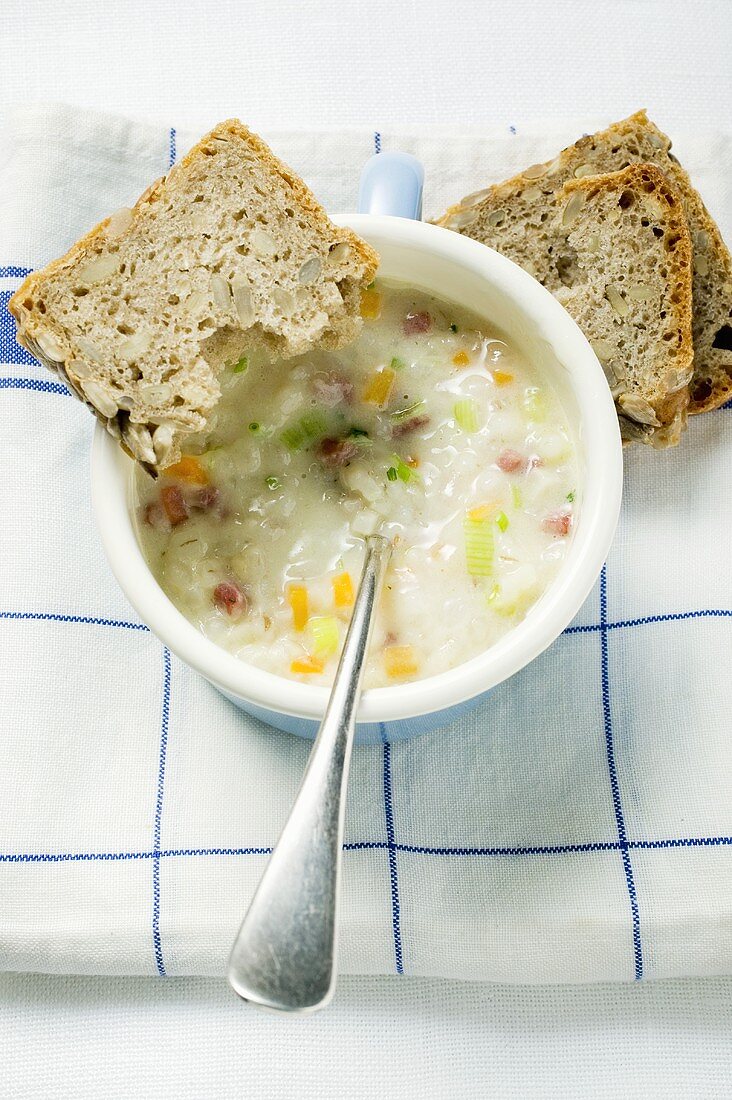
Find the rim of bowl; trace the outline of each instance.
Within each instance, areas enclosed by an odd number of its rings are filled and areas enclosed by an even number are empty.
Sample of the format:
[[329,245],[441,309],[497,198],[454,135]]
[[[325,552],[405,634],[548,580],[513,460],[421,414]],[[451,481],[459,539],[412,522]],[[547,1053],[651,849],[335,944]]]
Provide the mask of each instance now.
[[[584,451],[582,509],[569,552],[556,577],[522,621],[488,649],[456,667],[426,679],[364,691],[357,716],[358,722],[386,722],[407,719],[445,710],[484,693],[527,665],[558,637],[578,611],[598,577],[613,538],[620,507],[622,488],[622,448],[615,407],[599,361],[583,333],[557,300],[529,274],[501,254],[471,239],[432,224],[383,215],[358,214],[333,218],[336,223],[350,226],[378,249],[378,239],[388,237],[390,243],[428,251],[448,261],[456,262],[502,288],[549,341],[566,371],[584,424],[580,445]],[[167,598],[147,566],[135,534],[127,496],[131,462],[99,421],[93,438],[91,482],[92,505],[103,546],[117,582],[141,618],[172,652],[219,688],[264,709],[306,719],[322,718],[331,688],[293,681],[244,662],[205,637]]]

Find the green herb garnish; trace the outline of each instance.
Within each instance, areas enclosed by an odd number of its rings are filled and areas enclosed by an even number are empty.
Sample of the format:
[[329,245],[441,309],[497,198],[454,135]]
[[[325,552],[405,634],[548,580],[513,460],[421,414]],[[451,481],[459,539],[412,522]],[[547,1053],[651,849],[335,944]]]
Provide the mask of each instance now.
[[347,438],[357,445],[363,447],[370,447],[372,444],[368,431],[356,427],[352,427],[347,434]]
[[287,429],[282,432],[280,438],[287,448],[294,451],[301,449],[305,441],[304,436],[299,427],[295,425]]
[[232,368],[233,373],[241,373],[245,372],[248,368],[249,363],[247,356],[242,356],[238,361]]
[[298,451],[326,432],[326,425],[323,417],[318,411],[303,415],[297,423],[285,429],[280,435],[281,440],[289,450]]
[[254,433],[258,433],[261,429],[261,426],[259,422],[254,421],[249,423],[249,430]]
[[395,371],[399,371],[405,368],[406,364],[404,360],[398,357],[392,357],[390,364],[390,368]]
[[509,525],[509,519],[503,511],[499,511],[496,516],[495,519],[497,525],[501,531],[501,532],[505,532]]
[[398,422],[405,420],[409,418],[425,405],[425,400],[419,400],[400,410],[394,412],[390,415],[393,421]]
[[392,482],[397,480],[398,475],[396,468],[392,466],[387,469],[387,479]]
[[567,502],[574,502],[575,498],[575,491],[573,490],[567,494],[566,499]]
[[394,467],[398,479],[405,483],[407,483],[414,478],[418,477],[414,470],[408,466],[399,456],[395,455],[393,457]]
[[273,476],[269,476],[264,479],[269,489],[274,491],[281,487],[281,481],[277,477]]

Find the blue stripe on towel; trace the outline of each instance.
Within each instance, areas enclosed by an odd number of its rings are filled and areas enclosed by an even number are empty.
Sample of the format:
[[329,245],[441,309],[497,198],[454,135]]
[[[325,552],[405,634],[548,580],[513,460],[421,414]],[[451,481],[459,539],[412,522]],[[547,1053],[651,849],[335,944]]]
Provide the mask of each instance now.
[[391,765],[391,749],[390,744],[386,739],[385,727],[382,722],[381,729],[383,744],[383,778],[384,800],[392,912],[392,924],[394,943],[395,965],[397,974],[403,974],[403,958],[401,932],[401,920],[399,894],[393,809]]
[[153,904],[152,927],[154,953],[157,971],[160,976],[166,976],[160,933],[160,856],[162,817],[167,749],[170,709],[171,681],[171,658],[168,649],[163,647],[163,687],[160,746],[158,764],[157,789],[154,825],[153,856]]
[[641,939],[639,910],[635,883],[627,839],[615,759],[613,737],[608,650],[607,605],[607,565],[602,568],[600,581],[601,675],[603,714],[607,760],[615,818],[626,883],[630,902],[634,951],[634,967],[636,980],[641,980],[643,976],[643,959]]

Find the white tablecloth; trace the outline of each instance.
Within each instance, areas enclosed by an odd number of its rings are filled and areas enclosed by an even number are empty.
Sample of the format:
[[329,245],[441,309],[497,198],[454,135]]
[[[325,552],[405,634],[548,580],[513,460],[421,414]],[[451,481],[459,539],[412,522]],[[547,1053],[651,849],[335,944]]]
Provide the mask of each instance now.
[[[426,125],[502,124],[520,130],[542,116],[556,121],[585,109],[589,125],[599,116],[620,117],[643,103],[667,130],[729,122],[731,105],[729,7],[723,0],[693,5],[657,0],[604,0],[591,4],[514,2],[390,5],[384,0],[347,5],[333,1],[296,4],[177,2],[96,4],[74,0],[62,6],[6,0],[3,10],[6,48],[0,73],[0,103],[49,98],[166,120],[239,114],[259,129],[357,124],[384,130]],[[729,1094],[731,983],[681,983],[644,990],[509,991],[494,987],[404,984],[393,994],[393,979],[348,985],[328,1016],[301,1024],[249,1017],[208,983],[86,985],[20,978],[3,980],[0,1024],[14,1042],[14,1073],[1,1086],[12,1096],[81,1095],[192,1095],[323,1096],[409,1095],[427,1091],[435,1095],[721,1096]],[[128,1073],[127,1056],[147,1071],[147,1078]],[[124,1040],[127,1028],[134,1028],[135,1047]],[[368,1073],[376,1062],[388,1070]]]

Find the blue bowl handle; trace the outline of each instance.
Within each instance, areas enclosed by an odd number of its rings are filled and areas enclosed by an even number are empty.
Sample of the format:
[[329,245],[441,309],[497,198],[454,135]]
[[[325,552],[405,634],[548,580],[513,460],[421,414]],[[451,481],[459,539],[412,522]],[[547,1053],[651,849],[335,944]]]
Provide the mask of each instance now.
[[386,152],[376,154],[367,161],[361,174],[357,212],[362,213],[396,216],[414,220],[421,220],[424,171],[422,164],[414,157],[406,153]]

